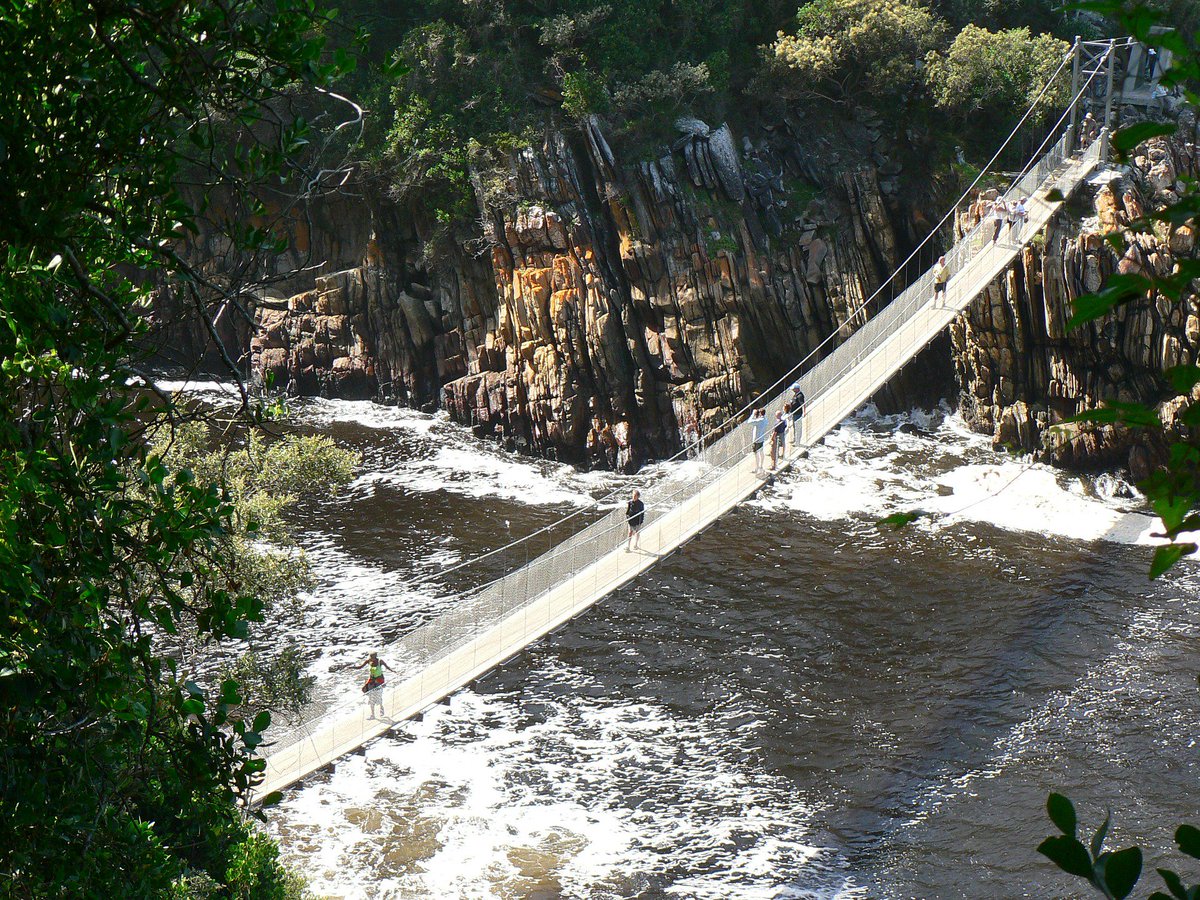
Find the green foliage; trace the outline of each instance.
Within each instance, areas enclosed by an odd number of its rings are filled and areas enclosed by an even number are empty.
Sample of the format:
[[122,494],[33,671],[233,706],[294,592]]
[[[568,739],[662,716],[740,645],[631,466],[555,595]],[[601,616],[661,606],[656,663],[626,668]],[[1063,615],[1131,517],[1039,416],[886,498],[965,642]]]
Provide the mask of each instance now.
[[804,211],[819,194],[819,189],[815,186],[800,178],[789,177],[784,179],[784,195],[790,208],[798,212]]
[[1069,39],[1078,34],[1088,37],[1102,37],[1104,33],[1095,30],[1094,24],[1057,0],[935,0],[933,7],[957,29],[972,23],[993,31],[1024,26],[1035,32],[1047,32]]
[[[1173,543],[1156,550],[1150,566],[1151,577],[1159,577],[1180,559],[1196,552],[1196,545],[1180,536],[1200,528],[1200,451],[1185,437],[1177,437],[1170,446],[1168,464],[1137,485],[1164,523],[1163,535]],[[1093,323],[1129,303],[1159,297],[1176,302],[1194,296],[1193,283],[1200,275],[1200,260],[1182,259],[1169,274],[1118,274],[1110,277],[1099,292],[1078,297],[1068,326],[1077,328]],[[1158,20],[1158,14],[1141,2],[1126,6],[1116,0],[1099,0],[1081,5],[1114,17],[1139,41],[1169,49],[1176,55],[1171,68],[1161,78],[1166,86],[1193,84],[1200,75],[1200,54],[1190,49],[1176,32],[1154,35],[1149,32]],[[1186,181],[1178,198],[1162,209],[1150,211],[1127,226],[1130,232],[1153,233],[1160,225],[1179,225],[1200,217],[1200,190],[1194,181]],[[1154,409],[1134,404],[1121,404],[1083,413],[1077,420],[1118,422],[1134,428],[1162,429],[1161,421]],[[1113,136],[1113,149],[1118,159],[1125,159],[1143,141],[1175,132],[1172,124],[1143,121],[1120,129]],[[1186,395],[1200,380],[1200,368],[1191,365],[1177,367],[1166,373],[1175,390]],[[1176,423],[1194,435],[1200,427],[1200,405],[1191,402],[1180,414]],[[1128,242],[1124,234],[1116,233],[1105,236],[1110,245],[1120,253]],[[1188,102],[1196,106],[1200,97],[1185,89]]]
[[444,223],[464,222],[471,214],[471,174],[487,179],[489,170],[501,165],[504,145],[533,141],[547,113],[557,105],[568,120],[579,121],[592,114],[608,114],[618,133],[689,111],[712,100],[716,92],[744,85],[758,65],[757,47],[769,39],[794,11],[793,2],[736,0],[680,0],[667,10],[654,0],[624,0],[620,3],[578,0],[549,4],[528,0],[466,5],[443,0],[394,1],[389,4],[371,4],[371,15],[387,19],[389,35],[404,27],[394,51],[405,72],[390,93],[395,116],[387,138],[396,194],[436,212]]
[[472,141],[485,146],[507,136],[520,115],[525,92],[506,70],[509,52],[500,41],[489,53],[478,52],[466,27],[438,20],[409,31],[394,57],[403,64],[408,74],[394,87],[392,100],[397,112],[388,140],[392,155],[402,164],[394,187],[401,200],[421,196],[420,202],[439,213],[445,222],[469,216],[471,196],[469,147]]
[[562,108],[565,115],[574,120],[581,120],[590,114],[604,112],[609,106],[609,98],[602,84],[595,75],[585,70],[564,74],[562,82]]
[[[1141,850],[1135,846],[1116,851],[1104,850],[1112,816],[1108,815],[1086,845],[1078,838],[1076,812],[1070,799],[1053,792],[1047,802],[1048,815],[1062,834],[1047,837],[1037,850],[1065,872],[1085,880],[1097,892],[1110,900],[1123,900],[1133,892],[1142,874],[1143,858]],[[1158,873],[1170,893],[1156,891],[1148,896],[1150,900],[1192,900],[1200,895],[1200,885],[1188,887],[1174,870],[1159,868]],[[1194,859],[1200,859],[1200,829],[1184,824],[1176,830],[1175,837],[1179,852]]]
[[284,869],[278,860],[278,849],[274,843],[261,834],[251,832],[237,845],[228,865],[226,876],[230,896],[239,900],[291,900],[304,896],[303,883]]
[[899,530],[916,521],[926,515],[921,511],[910,511],[908,512],[900,512],[892,514],[877,521],[876,526],[881,528],[885,527],[889,527],[895,530]]
[[[750,111],[750,103],[773,103],[780,97],[832,97],[898,113],[897,98],[925,104],[924,58],[932,51],[942,51],[959,26],[975,23],[998,31],[1007,48],[1018,43],[1004,28],[1077,28],[1076,17],[1059,13],[1053,0],[950,0],[932,5],[920,0],[815,0],[797,7],[795,0],[680,0],[665,7],[654,0],[564,0],[551,4],[528,0],[464,4],[446,0],[351,0],[350,14],[374,22],[402,76],[389,87],[388,167],[396,195],[431,210],[444,225],[465,224],[476,218],[471,183],[496,181],[493,173],[507,165],[503,148],[531,142],[558,113],[570,123],[602,114],[610,137],[634,155],[654,156],[671,137],[670,125],[680,114],[736,119]],[[1051,39],[1030,37],[1031,55],[1024,70],[1010,72],[996,84],[980,83],[971,86],[988,117],[1004,109],[1006,91],[1029,87]],[[967,137],[981,132],[977,116],[964,131]],[[958,64],[953,77],[968,77]]]
[[[1033,35],[1027,27],[993,32],[969,23],[957,35],[945,53],[933,51],[926,58],[925,78],[938,107],[964,119],[995,122],[1010,127],[1022,113],[1036,101],[1043,88],[1059,67],[1071,46],[1047,34]],[[1054,110],[1062,109],[1069,101],[1069,82],[1060,78],[1041,99],[1039,109],[1044,117]],[[994,124],[988,131],[999,130]]]
[[[192,595],[217,583],[225,590],[240,590],[257,597],[264,615],[278,611],[298,616],[298,594],[312,585],[308,560],[294,543],[284,512],[299,500],[331,494],[350,480],[361,459],[358,454],[339,448],[328,437],[291,435],[270,440],[255,428],[243,448],[209,447],[209,426],[198,421],[174,429],[151,450],[173,471],[188,471],[196,482],[221,485],[231,512],[229,530],[214,541],[223,562],[218,567],[207,561],[200,566],[181,564],[174,573],[189,583],[181,589]],[[216,684],[238,683],[238,697],[229,696],[226,701],[242,715],[247,711],[278,710],[295,717],[308,700],[314,679],[304,674],[298,649],[293,644],[276,649],[259,647],[250,631],[251,650],[224,667]],[[191,669],[189,659],[201,648],[202,638],[186,614],[175,623],[174,651],[183,670]]]
[[[210,189],[260,182],[295,161],[312,132],[281,98],[331,86],[349,62],[326,57],[322,32],[328,20],[306,0],[229,0],[221,4],[182,4],[167,0],[104,4],[60,0],[0,7],[0,66],[7,80],[0,104],[0,494],[0,738],[0,894],[24,897],[162,897],[215,883],[226,897],[240,879],[257,896],[278,896],[283,877],[265,856],[237,806],[261,777],[263,763],[254,752],[270,719],[245,720],[222,696],[210,696],[180,675],[178,662],[161,654],[162,644],[186,626],[207,642],[242,637],[263,609],[262,599],[227,578],[238,510],[224,492],[149,452],[144,435],[159,417],[133,386],[147,283],[157,279],[198,289],[199,276],[176,253],[181,235],[195,230]],[[278,239],[268,229],[230,221],[230,246],[268,253]]]
[[739,252],[741,248],[739,243],[734,237],[722,235],[715,237],[709,237],[705,238],[705,247],[710,258],[715,259],[721,254],[731,255]]
[[[1185,405],[1177,421],[1185,431],[1170,442],[1168,463],[1138,484],[1164,525],[1163,534],[1171,543],[1156,548],[1148,573],[1152,579],[1164,574],[1181,559],[1198,551],[1196,543],[1181,539],[1184,532],[1200,530],[1200,450],[1188,436],[1200,429],[1200,404]],[[1067,873],[1085,880],[1095,891],[1112,900],[1129,897],[1141,878],[1142,852],[1136,846],[1113,852],[1103,850],[1109,826],[1108,816],[1085,848],[1076,835],[1077,819],[1071,802],[1059,794],[1050,794],[1047,811],[1061,833],[1044,840],[1038,850]],[[1193,281],[1200,273],[1196,260],[1182,260],[1171,275],[1118,275],[1111,277],[1100,292],[1077,299],[1071,327],[1085,327],[1130,302],[1157,295],[1171,301],[1194,300]],[[1144,44],[1165,46],[1176,54],[1172,68],[1162,77],[1165,84],[1186,84],[1200,75],[1200,53],[1190,49],[1176,32],[1154,37],[1149,33],[1159,16],[1143,2],[1126,3],[1121,0],[1095,0],[1079,5],[1112,17]],[[1132,231],[1153,231],[1155,223],[1183,223],[1194,219],[1200,207],[1196,183],[1188,182],[1177,200],[1129,225]],[[1104,409],[1088,411],[1075,418],[1079,421],[1117,422],[1132,427],[1161,430],[1163,426],[1155,410],[1134,404],[1111,404]],[[1112,144],[1119,159],[1146,139],[1171,133],[1173,128],[1156,123],[1141,123],[1116,131]],[[1157,871],[1167,891],[1153,891],[1149,900],[1194,900],[1200,896],[1200,884],[1187,886],[1177,872],[1161,867]],[[1187,397],[1200,382],[1200,367],[1191,364],[1172,367],[1164,374],[1174,390]],[[1200,829],[1184,824],[1174,832],[1179,852],[1200,860]],[[1109,234],[1105,239],[1119,253],[1129,243],[1123,234]],[[1187,101],[1195,106],[1200,99],[1188,90]]]
[[853,98],[860,94],[892,97],[910,92],[921,81],[917,62],[940,45],[946,33],[945,24],[928,8],[911,0],[881,0],[865,4],[858,0],[816,0],[800,8],[797,18],[798,28],[795,34],[781,34],[770,49],[779,63],[796,72],[801,83],[800,90]]
[[613,94],[613,107],[634,115],[652,111],[660,115],[670,115],[688,108],[697,96],[713,91],[707,63],[696,65],[678,62],[668,70],[654,70],[632,83],[622,86]]
[[270,654],[257,651],[250,651],[241,655],[231,664],[221,670],[221,681],[235,681],[240,690],[238,706],[240,714],[256,714],[265,710],[280,712],[292,719],[298,718],[305,705],[310,701],[316,678],[306,674],[299,649],[294,643],[290,643]]

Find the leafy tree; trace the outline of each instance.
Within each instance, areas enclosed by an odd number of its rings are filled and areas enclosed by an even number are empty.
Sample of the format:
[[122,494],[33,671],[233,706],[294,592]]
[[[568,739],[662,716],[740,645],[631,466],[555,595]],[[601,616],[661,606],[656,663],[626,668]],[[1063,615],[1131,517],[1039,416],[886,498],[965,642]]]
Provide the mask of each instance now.
[[307,0],[238,0],[193,4],[162,0],[109,3],[40,0],[0,6],[0,66],[7,84],[0,96],[0,342],[0,617],[0,892],[15,897],[199,895],[210,881],[228,896],[286,896],[296,889],[238,809],[264,765],[254,754],[270,716],[240,716],[237,684],[208,695],[160,651],[160,640],[188,622],[205,641],[244,637],[263,600],[223,576],[235,566],[229,537],[238,533],[236,506],[216,484],[202,483],[186,468],[173,470],[149,447],[151,429],[179,413],[170,403],[156,408],[138,382],[144,305],[153,282],[185,292],[212,321],[211,299],[237,306],[245,294],[233,277],[212,278],[187,262],[185,237],[200,224],[250,255],[271,252],[280,240],[253,186],[269,182],[278,192],[322,182],[312,163],[323,143],[301,120],[299,105],[322,100],[348,60],[324,56],[328,18]]
[[[1143,853],[1136,845],[1112,852],[1104,848],[1111,822],[1111,815],[1107,816],[1085,846],[1079,836],[1076,811],[1070,799],[1053,792],[1047,800],[1047,814],[1061,833],[1047,838],[1038,846],[1038,851],[1067,873],[1083,879],[1097,892],[1109,900],[1123,900],[1132,893],[1142,875]],[[1178,872],[1158,867],[1157,871],[1169,893],[1155,891],[1149,895],[1149,900],[1193,900],[1200,895],[1200,884],[1187,887]],[[1194,859],[1200,859],[1200,829],[1186,824],[1176,828],[1175,838],[1179,852]]]
[[906,93],[920,84],[919,62],[944,41],[946,26],[929,8],[910,0],[879,0],[865,3],[860,0],[815,0],[800,9],[797,15],[798,30],[795,34],[781,34],[772,47],[773,56],[779,63],[797,72],[802,80],[801,92],[824,93],[836,99],[859,99],[865,96],[893,96]]
[[1048,32],[1068,39],[1077,34],[1089,34],[1089,23],[1081,15],[1056,0],[935,0],[933,7],[955,27],[961,28],[971,23],[994,31],[1026,26],[1034,32]]
[[973,116],[973,121],[1011,121],[1037,101],[1044,114],[1065,107],[1069,101],[1069,81],[1057,79],[1052,89],[1039,99],[1043,88],[1055,73],[1070,48],[1068,44],[1047,34],[1033,35],[1027,27],[994,32],[969,23],[957,35],[946,52],[932,51],[926,57],[925,78],[938,107],[963,119]]
[[381,32],[394,43],[387,49],[403,77],[391,88],[389,104],[394,111],[383,162],[396,197],[431,212],[445,225],[472,218],[472,173],[487,173],[500,165],[504,152],[534,141],[540,128],[560,110],[568,124],[596,113],[607,115],[617,137],[708,104],[719,107],[727,92],[750,81],[760,64],[758,49],[794,14],[794,0],[683,0],[665,5],[658,0],[567,0],[551,4],[528,0],[466,5],[448,0],[378,3],[353,0],[348,13],[387,21]]
[[[1197,545],[1184,537],[1189,532],[1200,530],[1200,450],[1194,437],[1200,424],[1200,404],[1193,401],[1193,389],[1200,384],[1200,365],[1189,364],[1174,367],[1163,374],[1177,396],[1163,404],[1181,407],[1174,432],[1168,434],[1169,456],[1166,465],[1138,484],[1164,525],[1163,534],[1171,543],[1156,549],[1150,569],[1151,578],[1161,575],[1183,557],[1197,552]],[[1196,279],[1200,277],[1200,258],[1179,259],[1171,273],[1159,274],[1149,271],[1113,275],[1098,293],[1077,298],[1069,327],[1077,328],[1096,323],[1128,303],[1162,300],[1177,303],[1197,301]],[[1190,48],[1178,31],[1155,35],[1149,32],[1160,17],[1153,9],[1140,2],[1126,6],[1116,0],[1100,0],[1084,6],[1114,15],[1140,42],[1170,50],[1175,56],[1171,68],[1161,76],[1162,85],[1182,87],[1187,103],[1200,107],[1200,96],[1188,86],[1200,83],[1200,53]],[[1106,240],[1118,254],[1126,251],[1131,233],[1167,235],[1174,227],[1194,224],[1200,214],[1200,187],[1193,180],[1181,179],[1183,189],[1175,200],[1129,223],[1126,230],[1106,235]],[[1141,404],[1114,403],[1077,415],[1072,421],[1090,423],[1119,423],[1130,428],[1164,431],[1159,411]],[[1119,160],[1128,157],[1144,140],[1175,133],[1175,123],[1144,121],[1119,129],[1113,136],[1113,149]]]

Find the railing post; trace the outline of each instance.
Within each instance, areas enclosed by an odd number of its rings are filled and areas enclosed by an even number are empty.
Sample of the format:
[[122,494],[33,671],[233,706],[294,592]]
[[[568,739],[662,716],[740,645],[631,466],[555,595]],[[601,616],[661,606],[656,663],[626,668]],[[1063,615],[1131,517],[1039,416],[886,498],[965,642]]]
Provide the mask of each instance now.
[[1110,155],[1110,140],[1112,128],[1113,87],[1115,64],[1115,38],[1109,41],[1109,49],[1107,55],[1105,95],[1105,109],[1100,138],[1103,142],[1101,146],[1101,162],[1107,163]]
[[1076,35],[1072,51],[1073,58],[1072,63],[1072,76],[1070,94],[1072,105],[1070,122],[1068,134],[1070,135],[1066,149],[1067,155],[1074,150],[1078,139],[1079,109],[1079,99],[1077,95],[1079,91],[1082,46],[1081,41],[1081,36]]

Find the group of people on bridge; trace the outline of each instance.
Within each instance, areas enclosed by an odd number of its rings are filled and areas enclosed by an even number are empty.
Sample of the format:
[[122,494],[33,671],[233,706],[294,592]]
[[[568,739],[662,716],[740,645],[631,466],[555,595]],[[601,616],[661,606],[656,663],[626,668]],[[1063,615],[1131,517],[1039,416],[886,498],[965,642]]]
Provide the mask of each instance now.
[[787,432],[790,423],[794,446],[800,442],[801,425],[806,399],[798,381],[791,386],[791,396],[776,413],[773,421],[768,420],[765,407],[755,407],[752,411],[749,422],[752,430],[752,451],[755,457],[755,475],[764,475],[768,469],[764,469],[764,457],[769,450],[769,471],[774,471],[777,462],[785,453]]
[[[755,462],[754,475],[762,476],[775,469],[786,450],[787,432],[791,425],[793,446],[799,444],[806,398],[798,381],[791,386],[791,395],[780,410],[776,412],[773,422],[768,419],[765,406],[756,406],[752,410],[749,422],[752,432],[752,450]],[[627,529],[626,552],[638,550],[640,545],[640,532],[645,521],[645,505],[640,496],[640,490],[634,489],[626,505],[625,514]],[[765,457],[769,451],[769,467],[764,467]]]
[[993,244],[998,241],[1004,224],[1007,220],[1010,240],[1019,240],[1021,230],[1029,216],[1025,197],[1018,197],[1012,204],[1005,200],[1004,196],[1000,195],[991,203],[989,213],[994,228],[991,238]]
[[[799,380],[790,387],[791,395],[771,421],[764,406],[754,406],[748,422],[751,429],[752,451],[755,463],[754,475],[761,477],[774,470],[786,451],[787,431],[791,425],[793,446],[799,445],[806,400]],[[1029,215],[1024,196],[1008,203],[1001,194],[984,208],[986,217],[995,225],[990,237],[991,243],[998,242],[1004,223],[1008,224],[1010,238],[1017,239]],[[375,708],[383,716],[382,687],[384,683],[384,670],[392,670],[372,652],[367,660],[358,664],[355,668],[369,667],[369,676],[362,688],[370,705],[370,718],[375,718]],[[640,550],[640,533],[645,522],[646,507],[639,490],[634,489],[625,507],[625,517],[627,528],[626,552]],[[945,256],[940,256],[933,270],[933,300],[944,297],[951,272]],[[695,433],[693,428],[688,437]]]
[[[799,380],[790,387],[791,395],[771,421],[768,417],[765,406],[754,406],[748,422],[751,429],[752,451],[755,463],[754,475],[761,477],[774,470],[786,451],[787,431],[791,425],[793,448],[800,443],[806,400]],[[995,225],[989,240],[994,243],[999,239],[1003,226],[1007,220],[1011,239],[1018,239],[1029,214],[1024,196],[1010,203],[1001,195],[984,208],[987,216]],[[384,670],[393,671],[373,653],[364,661],[353,668],[368,667],[369,675],[362,688],[370,707],[370,718],[375,719],[375,708],[383,717],[382,687],[385,683]],[[625,507],[625,516],[627,528],[626,552],[640,550],[640,533],[645,522],[646,507],[639,490],[634,489]],[[943,254],[933,268],[933,300],[944,296],[952,273]]]

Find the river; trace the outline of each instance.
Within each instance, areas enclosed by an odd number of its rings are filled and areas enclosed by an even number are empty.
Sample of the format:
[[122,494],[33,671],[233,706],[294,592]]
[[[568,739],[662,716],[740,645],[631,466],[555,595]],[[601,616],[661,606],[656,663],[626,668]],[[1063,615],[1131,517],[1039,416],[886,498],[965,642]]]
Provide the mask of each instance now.
[[[978,898],[1080,896],[1080,889],[1034,850],[1053,831],[1043,807],[1051,789],[1075,798],[1085,828],[1095,828],[1111,806],[1114,846],[1143,843],[1151,885],[1176,824],[1195,817],[1199,568],[1187,563],[1156,584],[1146,581],[1148,520],[1128,488],[1115,478],[1083,479],[999,454],[944,409],[886,418],[868,410],[842,424],[806,461],[677,554],[473,686],[289,792],[266,826],[318,894],[349,898]],[[310,400],[293,404],[298,428],[325,433],[364,454],[362,475],[338,497],[302,508],[298,534],[319,578],[302,622],[275,623],[303,645],[323,697],[357,691],[357,678],[333,668],[383,650],[390,640],[454,600],[415,581],[576,509],[593,510],[604,492],[671,475],[663,465],[633,478],[516,457],[435,416],[367,403]],[[918,507],[930,514],[898,533],[875,526],[880,515]]]

